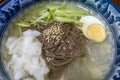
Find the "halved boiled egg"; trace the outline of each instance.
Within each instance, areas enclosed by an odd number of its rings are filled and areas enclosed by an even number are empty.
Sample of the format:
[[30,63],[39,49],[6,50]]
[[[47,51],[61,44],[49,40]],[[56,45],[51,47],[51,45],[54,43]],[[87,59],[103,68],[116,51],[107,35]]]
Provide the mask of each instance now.
[[103,24],[100,20],[93,16],[85,16],[81,18],[80,21],[81,22],[83,23],[82,30],[84,35],[88,38],[97,42],[101,42],[105,40],[106,36],[106,32]]

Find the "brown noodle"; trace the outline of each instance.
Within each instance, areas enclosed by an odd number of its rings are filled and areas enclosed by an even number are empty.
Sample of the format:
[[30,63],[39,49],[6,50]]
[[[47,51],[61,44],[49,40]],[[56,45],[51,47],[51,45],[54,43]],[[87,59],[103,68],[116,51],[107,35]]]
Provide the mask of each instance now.
[[[55,67],[60,67],[65,65],[69,63],[76,57],[82,56],[83,55],[85,51],[85,47],[83,46],[85,43],[85,37],[84,37],[82,32],[77,28],[75,24],[68,24],[56,22],[51,22],[53,23],[49,23],[46,25],[44,25],[48,27],[44,29],[42,28],[44,28],[43,26],[40,30],[42,33],[40,37],[39,36],[39,40],[43,43],[43,51],[46,61],[50,64]],[[51,37],[54,36],[54,38]],[[59,27],[59,32],[58,30]],[[56,33],[53,32],[55,32],[56,30]],[[54,30],[55,28],[55,31]],[[50,31],[52,32],[49,32]],[[58,43],[55,43],[56,42]]]

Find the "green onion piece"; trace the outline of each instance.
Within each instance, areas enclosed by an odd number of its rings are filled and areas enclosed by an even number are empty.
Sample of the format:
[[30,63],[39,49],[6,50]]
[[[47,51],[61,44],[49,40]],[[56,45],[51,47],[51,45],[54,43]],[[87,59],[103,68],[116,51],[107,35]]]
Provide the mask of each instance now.
[[24,23],[18,23],[16,24],[20,27],[30,27],[30,24]]
[[22,36],[22,30],[20,26],[17,28],[19,28],[20,36]]
[[76,21],[72,19],[68,18],[59,17],[55,17],[55,20],[58,21],[66,23],[75,23]]
[[41,22],[43,18],[44,20],[47,16],[48,17],[49,14],[47,12],[45,13],[41,16],[37,18],[34,22],[34,23],[39,22]]

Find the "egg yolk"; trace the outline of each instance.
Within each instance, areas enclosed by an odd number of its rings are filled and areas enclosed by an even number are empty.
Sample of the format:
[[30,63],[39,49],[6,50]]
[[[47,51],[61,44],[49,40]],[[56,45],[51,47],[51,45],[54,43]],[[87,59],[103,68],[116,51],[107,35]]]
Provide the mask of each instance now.
[[106,36],[106,34],[105,29],[101,26],[103,25],[97,24],[93,24],[89,26],[87,30],[87,36],[91,39],[97,42],[101,42],[105,40]]

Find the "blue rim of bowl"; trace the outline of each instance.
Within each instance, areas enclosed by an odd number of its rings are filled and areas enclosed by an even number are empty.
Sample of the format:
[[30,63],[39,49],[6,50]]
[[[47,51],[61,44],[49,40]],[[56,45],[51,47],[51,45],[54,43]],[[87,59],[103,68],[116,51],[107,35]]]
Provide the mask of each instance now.
[[112,2],[110,1],[112,0],[108,0],[109,3],[112,4],[115,9],[120,13],[120,8],[119,8]]
[[[4,33],[8,27],[8,26],[12,21],[12,20],[16,18],[14,17],[16,17],[20,14],[26,9],[33,5],[38,3],[39,2],[45,2],[43,1],[45,0],[41,1],[34,2],[26,6],[20,10],[13,16],[12,16],[5,26],[1,34],[0,35],[1,39],[0,37],[0,46],[1,44],[2,38]],[[111,33],[112,31],[112,34],[114,38],[114,43],[117,50],[116,44],[117,45],[116,41],[117,43],[117,41],[115,37],[115,35],[113,29],[110,27],[109,26]],[[116,10],[120,12],[120,10],[110,1],[108,0],[108,2],[112,4],[114,6],[116,7],[114,8],[118,9]],[[114,68],[112,68],[108,74],[106,77],[111,75],[109,73],[113,72],[114,70]],[[97,10],[96,10],[90,6],[89,5],[90,9],[91,9],[99,13],[99,14],[101,13]],[[104,16],[101,18],[104,18],[105,22],[108,22],[106,23],[110,25],[107,20],[106,20]],[[3,67],[5,74],[6,72],[4,68],[4,65],[2,65],[2,69]],[[114,54],[115,56],[117,52],[116,49]],[[113,64],[115,63],[115,59],[114,58]],[[10,75],[6,74],[8,78],[10,79],[8,76]],[[81,3],[78,1],[77,1],[77,2]],[[103,14],[99,15],[102,16],[102,15]],[[106,80],[106,79],[107,78],[103,79]],[[113,67],[114,65],[111,66]],[[84,5],[84,4],[83,3],[83,5]],[[0,57],[1,57],[1,56],[0,55]],[[2,64],[3,64],[3,63],[2,62]]]

